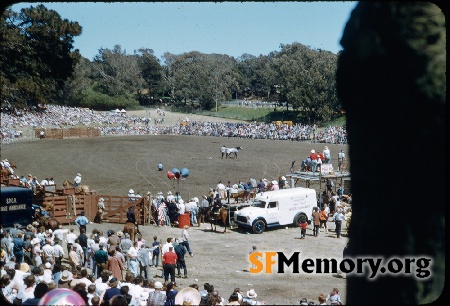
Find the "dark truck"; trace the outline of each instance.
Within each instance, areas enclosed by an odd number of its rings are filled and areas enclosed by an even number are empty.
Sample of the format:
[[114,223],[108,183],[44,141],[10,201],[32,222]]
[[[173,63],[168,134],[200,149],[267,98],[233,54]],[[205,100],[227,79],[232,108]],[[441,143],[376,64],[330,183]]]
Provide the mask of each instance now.
[[24,227],[33,222],[35,213],[35,209],[33,206],[33,193],[31,189],[20,187],[0,187],[1,197],[1,222],[2,228],[11,228],[16,223],[17,223]]

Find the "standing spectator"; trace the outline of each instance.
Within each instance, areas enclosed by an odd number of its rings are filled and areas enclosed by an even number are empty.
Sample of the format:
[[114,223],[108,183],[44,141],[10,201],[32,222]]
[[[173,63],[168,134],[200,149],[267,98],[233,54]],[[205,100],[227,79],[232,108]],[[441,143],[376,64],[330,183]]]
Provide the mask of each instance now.
[[75,229],[71,228],[69,233],[67,234],[66,239],[67,248],[68,254],[71,251],[72,247],[72,246],[77,238],[78,237],[74,234],[74,230]]
[[226,148],[224,144],[221,148],[221,156],[222,160],[223,158],[226,153]]
[[189,242],[188,240],[190,237],[188,232],[189,226],[187,225],[185,225],[183,230],[182,231],[182,236],[181,234],[182,241],[179,243],[184,246],[185,246],[188,252],[191,257],[194,255],[190,248]]
[[41,252],[42,254],[40,243],[40,239],[36,237],[37,238],[35,238],[31,240],[32,248],[32,261],[34,266],[40,266],[42,263]]
[[137,277],[139,273],[138,253],[137,246],[137,242],[134,242],[132,247],[129,250],[127,254],[127,256],[129,259],[129,270],[133,273],[134,277]]
[[108,251],[116,250],[116,248],[120,243],[121,242],[120,238],[116,235],[114,230],[109,230],[107,234],[108,234]]
[[163,285],[161,282],[157,281],[154,284],[155,291],[154,291],[150,293],[147,301],[147,305],[150,306],[163,306],[166,300],[166,295],[161,292]]
[[301,238],[299,239],[305,239],[306,233],[307,223],[305,219],[301,219],[300,227],[301,229]]
[[88,238],[86,234],[85,233],[85,229],[83,228],[82,227],[81,232],[78,238],[79,244],[81,247],[83,251],[83,266],[85,266],[87,261],[88,251]]
[[197,216],[198,208],[197,204],[198,200],[198,198],[196,202],[195,198],[191,198],[189,202],[185,204],[185,209],[190,215],[190,221],[191,225],[197,224]]
[[57,237],[59,238],[59,242],[62,246],[62,241],[64,241],[64,234],[66,234],[70,231],[68,229],[64,229],[62,228],[62,224],[59,224],[58,227],[58,229],[54,230],[52,234],[54,239]]
[[177,260],[177,256],[175,252],[173,250],[173,246],[169,246],[169,251],[164,253],[162,259],[164,267],[164,273],[165,281],[167,284],[170,274],[170,280],[171,282],[175,282],[175,271]]
[[322,208],[320,212],[320,228],[324,227],[325,228],[325,232],[328,232],[327,224],[328,218],[328,213],[325,209],[326,203]]
[[341,167],[343,163],[346,159],[346,158],[345,154],[343,150],[341,150],[338,154],[338,171],[342,172],[341,169]]
[[122,277],[123,265],[121,261],[116,255],[116,251],[115,249],[109,251],[109,255],[107,265],[107,269],[112,272],[114,277],[115,277],[120,281],[122,281]]
[[224,184],[220,181],[219,182],[217,186],[216,185],[216,189],[217,189],[219,193],[219,197],[222,199],[225,199],[225,196],[226,192],[225,194],[226,189]]
[[23,240],[22,237],[23,236],[22,232],[18,232],[18,237],[13,239],[13,245],[14,243],[13,249],[13,253],[17,263],[22,263],[24,258],[24,249],[25,245]]
[[12,244],[10,240],[10,236],[9,231],[2,231],[4,232],[0,234],[1,239],[0,244],[0,246],[2,250],[5,250],[5,255],[6,255],[5,259],[5,263],[8,263],[10,258],[13,254],[12,249]]
[[339,186],[337,190],[337,195],[339,198],[340,200],[343,196],[345,191],[343,187],[342,188],[342,184],[339,184]]
[[79,173],[77,173],[75,179],[74,177],[74,182],[73,187],[78,187],[81,183],[81,174]]
[[325,160],[324,162],[327,164],[331,163],[331,154],[329,148],[326,146],[325,145],[323,152],[323,153]]
[[58,237],[55,237],[55,242],[53,246],[53,256],[54,254],[55,265],[61,265],[61,262],[65,254]]
[[74,223],[78,226],[81,234],[81,231],[83,228],[85,233],[86,231],[86,224],[90,223],[89,222],[89,221],[85,216],[85,212],[83,211],[81,211],[81,215],[76,218]]
[[151,278],[150,269],[150,252],[152,252],[152,251],[147,243],[145,243],[138,251],[139,274],[140,275],[142,276],[144,272],[146,280]]
[[314,236],[317,237],[319,233],[320,221],[320,212],[318,211],[318,207],[314,207],[312,215],[313,219],[313,224],[314,228],[313,233],[314,231]]
[[309,156],[311,160],[310,165],[311,170],[314,176],[317,166],[317,162],[318,156],[315,151],[316,150],[312,149],[311,152],[310,156]]
[[76,245],[72,245],[71,250],[69,253],[69,262],[72,268],[72,270],[74,270],[79,266],[80,266],[81,259],[79,255],[77,254],[76,249],[77,249]]
[[43,262],[47,262],[53,265],[55,262],[54,248],[52,247],[50,238],[45,240],[46,244],[42,247],[42,251],[44,259]]
[[184,257],[187,251],[184,245],[178,243],[178,239],[176,239],[175,242],[174,246],[174,250],[177,256],[177,277],[180,277],[181,279],[181,268],[183,268],[184,272],[184,278],[187,278],[187,269],[185,259],[185,257]]
[[263,180],[264,179],[260,179],[259,183],[257,184],[258,192],[259,193],[263,193],[265,190],[265,186],[266,186]]
[[127,256],[129,249],[133,246],[133,242],[131,241],[130,236],[128,233],[126,233],[124,234],[125,238],[121,240],[120,245],[121,250],[124,255],[125,253],[126,258],[125,267],[127,270],[129,266],[129,257]]
[[95,252],[94,257],[94,263],[96,263],[97,273],[97,275],[101,275],[102,271],[107,268],[108,256],[107,252],[103,249],[105,244],[101,243],[99,245],[99,250]]
[[341,235],[341,231],[342,221],[347,219],[346,218],[345,215],[344,216],[341,210],[339,210],[334,214],[333,219],[335,222],[336,226],[336,230],[337,238],[340,238]]
[[152,264],[152,266],[157,267],[159,263],[160,249],[161,246],[159,241],[157,241],[157,236],[154,236],[153,238],[154,242],[152,243],[152,247],[157,247],[153,249]]

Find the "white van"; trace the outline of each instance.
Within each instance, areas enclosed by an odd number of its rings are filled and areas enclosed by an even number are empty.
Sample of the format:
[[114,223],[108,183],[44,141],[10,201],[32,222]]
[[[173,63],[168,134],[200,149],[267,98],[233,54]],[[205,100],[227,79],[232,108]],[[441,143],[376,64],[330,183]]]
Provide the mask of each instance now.
[[308,220],[312,214],[312,210],[317,204],[316,191],[313,189],[298,187],[296,188],[284,189],[276,191],[269,191],[257,194],[251,206],[243,208],[235,213],[235,220],[240,228],[252,229],[253,233],[261,234],[267,228],[285,225],[292,225],[299,226],[302,219]]

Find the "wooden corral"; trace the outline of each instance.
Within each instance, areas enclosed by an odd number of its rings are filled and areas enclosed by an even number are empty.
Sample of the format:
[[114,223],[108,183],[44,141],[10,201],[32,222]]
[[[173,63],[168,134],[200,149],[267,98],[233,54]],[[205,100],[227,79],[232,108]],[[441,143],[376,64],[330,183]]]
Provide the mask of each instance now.
[[100,137],[100,130],[97,128],[88,127],[86,128],[71,128],[63,129],[59,128],[45,129],[35,129],[35,137],[38,138],[40,137],[40,132],[44,130],[45,138],[58,139],[68,138],[83,137]]
[[76,218],[83,210],[88,220],[93,221],[98,210],[98,200],[103,197],[105,206],[105,212],[103,216],[103,220],[112,223],[125,223],[127,220],[126,213],[129,207],[134,206],[136,218],[139,224],[149,224],[149,212],[150,206],[148,201],[144,198],[131,202],[127,196],[97,195],[93,192],[86,194],[74,194],[70,189],[72,188],[67,188],[62,190],[64,194],[57,194],[49,196],[45,196],[42,202],[41,206],[49,212],[51,217],[55,218],[62,224],[73,224]]

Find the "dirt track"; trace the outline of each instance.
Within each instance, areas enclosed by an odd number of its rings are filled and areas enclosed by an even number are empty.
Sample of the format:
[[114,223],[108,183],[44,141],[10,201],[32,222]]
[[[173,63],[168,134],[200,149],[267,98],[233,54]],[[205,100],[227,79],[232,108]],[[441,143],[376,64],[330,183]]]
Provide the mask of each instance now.
[[[18,164],[17,174],[24,175],[31,173],[40,179],[53,176],[58,186],[66,179],[72,180],[78,171],[82,174],[82,183],[88,185],[99,194],[126,195],[130,187],[142,194],[148,191],[153,193],[179,190],[185,200],[195,196],[200,197],[219,182],[246,180],[250,177],[273,179],[288,173],[292,161],[296,160],[296,167],[308,155],[311,149],[322,150],[324,145],[281,141],[234,139],[207,137],[179,136],[116,136],[84,139],[51,140],[47,139],[29,143],[15,144],[2,150],[2,157]],[[196,282],[201,288],[205,282],[212,283],[226,301],[235,287],[240,287],[244,292],[253,287],[258,295],[258,300],[271,304],[296,304],[303,297],[316,301],[320,293],[329,293],[333,287],[339,288],[345,303],[346,281],[332,274],[294,274],[289,272],[284,274],[256,275],[242,271],[250,269],[246,257],[254,244],[262,251],[283,251],[289,254],[295,251],[301,251],[301,258],[341,258],[347,238],[335,239],[334,231],[317,238],[311,236],[312,231],[308,229],[306,240],[299,240],[300,232],[298,228],[284,228],[268,231],[260,235],[242,233],[232,230],[224,234],[210,232],[209,224],[190,229],[192,248],[196,255],[187,259],[189,279],[177,279],[180,288]],[[168,236],[179,237],[182,229],[150,226],[141,227],[148,242],[155,234],[164,241]],[[187,167],[190,171],[190,177],[177,183],[168,179],[166,173],[174,167],[179,168]],[[221,145],[229,147],[239,146],[243,147],[238,159],[219,159]],[[119,224],[88,225],[89,232],[94,228],[121,230],[123,226]],[[337,152],[347,146],[328,145],[331,151],[334,167],[337,167]],[[157,172],[157,162],[163,162],[164,172]],[[160,275],[160,271],[152,268],[152,275]],[[331,229],[335,224],[329,223]]]

